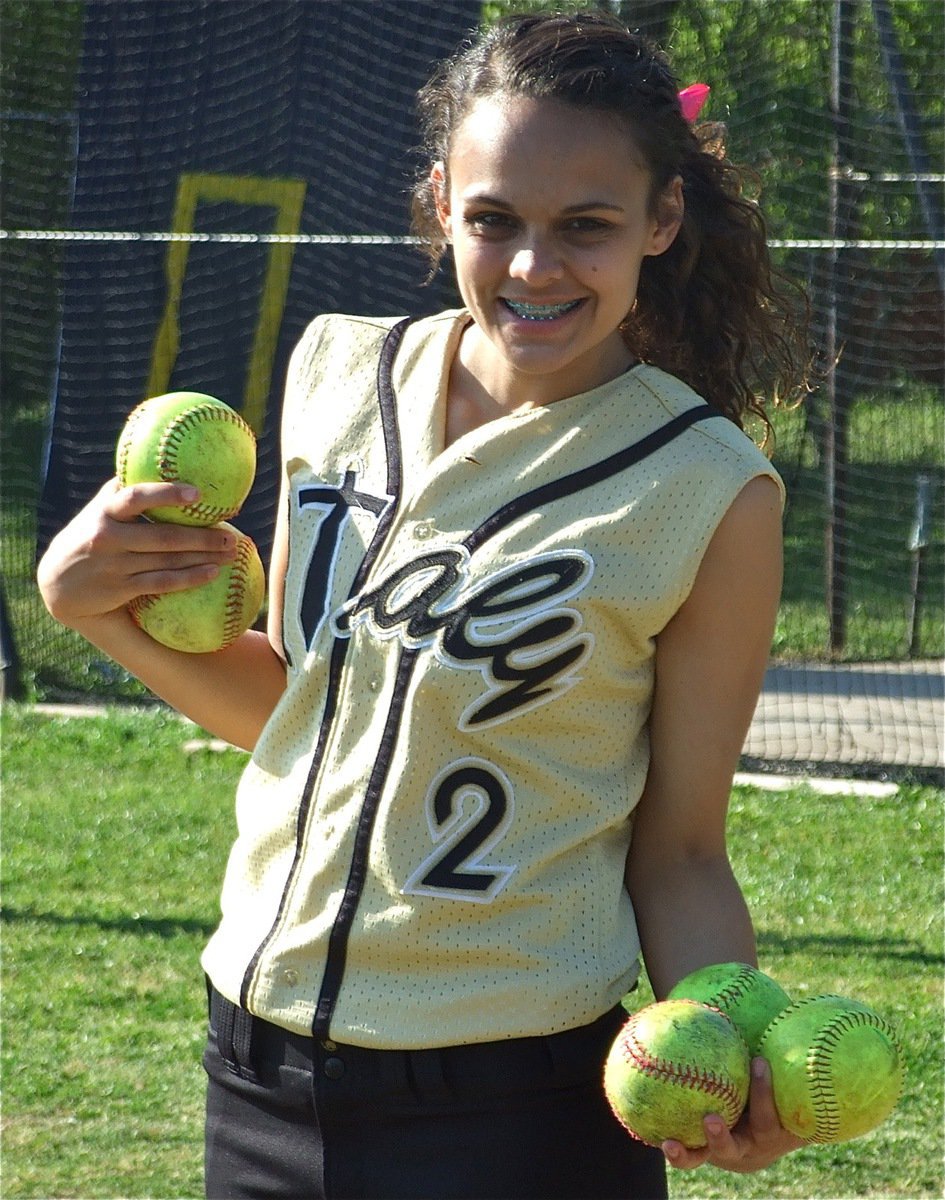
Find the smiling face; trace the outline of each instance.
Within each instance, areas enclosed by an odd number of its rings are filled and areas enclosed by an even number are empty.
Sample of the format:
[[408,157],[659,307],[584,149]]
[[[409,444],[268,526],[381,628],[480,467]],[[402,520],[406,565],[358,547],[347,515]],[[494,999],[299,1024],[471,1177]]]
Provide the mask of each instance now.
[[475,378],[502,403],[547,403],[597,387],[621,373],[633,361],[619,328],[634,303],[642,258],[663,252],[672,242],[683,216],[681,185],[677,180],[653,203],[651,179],[628,133],[607,115],[552,101],[497,94],[477,101],[458,127],[446,169],[439,163],[432,173],[440,224],[452,245],[459,292],[476,323],[467,331],[460,354]]

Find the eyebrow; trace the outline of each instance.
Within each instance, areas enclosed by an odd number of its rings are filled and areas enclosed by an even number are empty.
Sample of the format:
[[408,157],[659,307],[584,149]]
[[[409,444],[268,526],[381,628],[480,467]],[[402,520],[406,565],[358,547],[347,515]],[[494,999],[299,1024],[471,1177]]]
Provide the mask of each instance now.
[[[563,215],[571,215],[590,210],[606,210],[620,213],[624,211],[622,206],[608,202],[592,200],[569,206],[562,210]],[[463,198],[466,204],[482,204],[503,209],[507,211],[513,211],[513,206],[500,198],[483,193],[477,193]]]

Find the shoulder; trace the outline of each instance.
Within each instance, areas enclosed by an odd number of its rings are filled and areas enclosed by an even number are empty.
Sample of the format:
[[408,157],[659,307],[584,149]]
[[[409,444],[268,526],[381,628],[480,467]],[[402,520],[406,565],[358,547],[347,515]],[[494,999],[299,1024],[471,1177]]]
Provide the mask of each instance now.
[[[388,316],[356,315],[336,313],[325,313],[317,316],[310,322],[299,341],[298,345],[307,349],[317,348],[329,343],[383,343],[393,328],[408,318],[404,315]],[[465,319],[463,310],[448,310],[437,314],[412,318],[410,324],[411,338],[422,340],[432,336],[445,327],[453,327],[456,323]]]
[[710,406],[696,391],[674,376],[658,368],[644,364],[633,372],[635,384],[646,391],[651,401],[663,414],[665,419],[671,419],[693,410],[706,411],[705,419],[695,421],[686,431],[685,437],[678,440],[678,452],[694,460],[703,460],[715,464],[719,470],[743,481],[762,475],[769,477],[783,494],[783,483],[776,469],[762,449],[731,420]]
[[[365,401],[372,411],[378,394],[378,367],[386,341],[394,328],[408,320],[402,316],[379,316],[326,313],[313,318],[296,345],[288,367],[282,413],[283,443],[289,445],[304,432],[316,411],[320,422],[336,418],[347,420]],[[459,309],[410,320],[396,354],[394,382],[397,388],[408,378],[438,378],[446,349],[465,319]]]
[[[392,330],[407,318],[400,316],[379,316],[324,313],[311,320],[296,345],[290,361],[287,382],[287,395],[291,396],[300,389],[306,393],[323,379],[336,380],[358,377],[364,372],[373,377],[380,352]],[[414,345],[426,344],[445,323],[451,327],[458,315],[454,313],[444,313],[412,320],[407,331],[407,340]]]
[[295,353],[296,359],[306,359],[330,346],[340,343],[348,344],[369,343],[384,339],[400,318],[394,317],[378,317],[332,313],[323,313],[311,320],[298,342]]

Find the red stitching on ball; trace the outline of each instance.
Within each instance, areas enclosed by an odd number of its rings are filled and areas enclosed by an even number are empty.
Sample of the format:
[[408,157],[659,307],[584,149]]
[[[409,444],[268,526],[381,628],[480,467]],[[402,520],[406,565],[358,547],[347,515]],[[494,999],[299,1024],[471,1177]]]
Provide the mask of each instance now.
[[730,1082],[707,1070],[700,1070],[691,1066],[653,1057],[637,1035],[635,1024],[631,1020],[625,1028],[621,1046],[626,1061],[631,1062],[639,1070],[652,1077],[662,1078],[685,1087],[704,1092],[721,1100],[725,1110],[721,1115],[728,1121],[735,1121],[741,1113],[742,1099],[737,1090]]
[[134,598],[130,601],[128,606],[135,623],[140,627],[142,624],[141,618],[144,613],[156,603],[159,598],[158,594],[145,594]]

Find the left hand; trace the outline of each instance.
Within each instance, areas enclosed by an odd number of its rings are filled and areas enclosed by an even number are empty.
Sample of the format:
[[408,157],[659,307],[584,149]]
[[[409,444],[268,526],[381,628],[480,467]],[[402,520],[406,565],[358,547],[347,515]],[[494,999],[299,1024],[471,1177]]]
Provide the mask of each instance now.
[[806,1144],[803,1140],[782,1127],[774,1102],[769,1065],[763,1058],[754,1058],[752,1068],[749,1102],[744,1113],[733,1129],[728,1129],[720,1116],[712,1115],[705,1117],[704,1126],[708,1141],[706,1146],[698,1149],[688,1149],[678,1141],[668,1140],[662,1144],[662,1149],[672,1167],[685,1170],[695,1168],[705,1163],[736,1173],[750,1173],[766,1168],[786,1154]]

